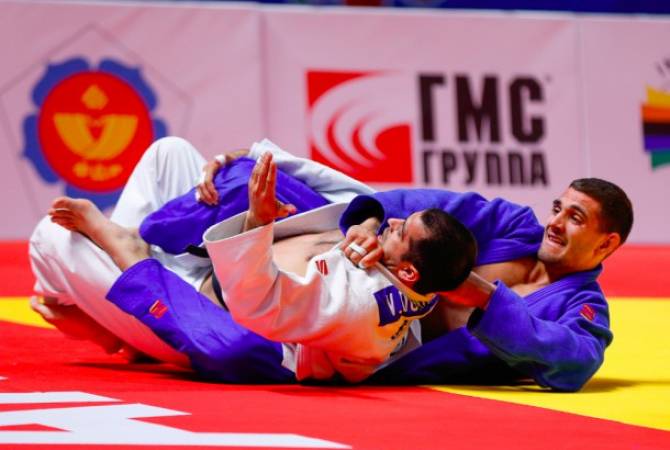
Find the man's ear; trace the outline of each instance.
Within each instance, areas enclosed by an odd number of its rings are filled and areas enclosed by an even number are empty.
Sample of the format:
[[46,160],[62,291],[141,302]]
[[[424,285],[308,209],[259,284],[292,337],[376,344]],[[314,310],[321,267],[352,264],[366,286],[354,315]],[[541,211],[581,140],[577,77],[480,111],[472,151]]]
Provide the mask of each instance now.
[[596,253],[598,253],[604,259],[610,255],[620,246],[621,242],[621,236],[617,233],[613,232],[606,235],[600,246],[596,249]]
[[400,281],[407,285],[411,287],[417,282],[419,281],[420,276],[418,271],[414,265],[405,261],[400,263],[398,268],[396,274]]

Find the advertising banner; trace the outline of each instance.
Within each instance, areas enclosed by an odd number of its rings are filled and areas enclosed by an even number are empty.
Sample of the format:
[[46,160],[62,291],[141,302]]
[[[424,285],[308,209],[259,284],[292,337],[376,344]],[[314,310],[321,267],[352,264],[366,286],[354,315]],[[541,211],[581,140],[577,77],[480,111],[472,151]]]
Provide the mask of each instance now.
[[338,10],[264,10],[267,71],[266,83],[269,136],[290,150],[329,165],[379,188],[424,187],[479,192],[490,198],[500,196],[533,206],[542,219],[548,212],[552,201],[574,177],[587,175],[586,159],[581,147],[581,112],[577,60],[577,30],[574,21],[560,18],[439,13],[353,12]]
[[584,95],[586,115],[585,126],[590,170],[593,175],[614,181],[626,190],[634,204],[635,222],[630,238],[631,242],[670,243],[670,123],[670,50],[667,45],[670,40],[670,27],[667,21],[651,20],[592,19],[581,21],[582,32]]
[[0,59],[0,171],[4,207],[11,212],[0,225],[0,239],[25,239],[56,195],[88,197],[102,208],[111,208],[135,163],[149,143],[162,135],[184,135],[207,157],[242,147],[266,136],[291,152],[326,164],[378,188],[420,187],[479,192],[489,198],[501,196],[532,207],[543,221],[553,201],[575,177],[600,176],[622,185],[633,198],[637,219],[630,242],[669,243],[670,235],[663,226],[670,218],[665,198],[670,170],[670,55],[662,46],[670,37],[667,19],[580,18],[558,15],[449,12],[190,4],[36,2],[0,1]]
[[260,79],[259,17],[256,9],[240,7],[212,8],[122,4],[1,2],[0,53],[0,175],[3,191],[3,206],[7,212],[0,226],[0,239],[26,238],[55,196],[64,195],[89,198],[104,209],[114,204],[125,181],[148,145],[157,138],[167,135],[185,135],[207,155],[245,146],[262,134]]

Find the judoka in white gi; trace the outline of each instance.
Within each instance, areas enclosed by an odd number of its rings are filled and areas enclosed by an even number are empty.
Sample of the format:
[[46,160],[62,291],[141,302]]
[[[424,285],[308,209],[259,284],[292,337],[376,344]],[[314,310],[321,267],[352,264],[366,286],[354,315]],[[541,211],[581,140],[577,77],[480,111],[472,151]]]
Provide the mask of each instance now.
[[[274,249],[279,256],[273,260],[273,226],[275,219],[288,215],[292,208],[277,202],[275,195],[276,166],[268,152],[261,158],[253,171],[249,184],[250,208],[248,212],[215,226],[205,234],[208,249],[221,284],[224,300],[239,323],[272,340],[285,342],[283,366],[295,373],[298,380],[311,378],[325,380],[340,376],[349,382],[362,381],[388,362],[420,344],[419,330],[410,333],[411,322],[427,314],[435,304],[436,298],[417,295],[409,289],[425,277],[433,276],[423,286],[424,293],[454,289],[468,276],[476,257],[476,244],[472,235],[465,227],[442,210],[428,210],[394,222],[390,231],[379,238],[385,254],[383,262],[389,270],[374,267],[364,270],[356,266],[337,247],[308,259],[305,254],[320,253],[323,241],[329,246],[343,237],[335,227],[342,207],[331,205],[282,222],[284,232],[300,233],[300,243],[290,239],[289,246]],[[63,198],[54,202],[52,220],[69,229],[82,232],[103,248],[124,273],[114,284],[107,297],[124,307],[160,299],[160,305],[148,309],[161,310],[159,321],[165,313],[178,315],[184,301],[168,301],[164,291],[178,291],[176,281],[152,274],[156,263],[147,259],[148,251],[144,242],[135,234],[106,219],[90,201]],[[422,251],[428,253],[433,266],[445,266],[454,270],[426,270],[426,276],[414,264],[412,247],[424,244]],[[200,319],[216,327],[216,319],[208,315]],[[182,322],[177,329],[198,325]],[[147,289],[147,282],[157,286]]]

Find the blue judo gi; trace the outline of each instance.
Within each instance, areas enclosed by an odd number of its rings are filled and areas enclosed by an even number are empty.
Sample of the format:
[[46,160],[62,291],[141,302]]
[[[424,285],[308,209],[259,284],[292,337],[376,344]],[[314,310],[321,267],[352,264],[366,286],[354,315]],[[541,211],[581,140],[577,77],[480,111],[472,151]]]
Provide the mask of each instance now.
[[[441,383],[455,381],[504,383],[524,377],[534,378],[539,384],[563,390],[576,390],[589,379],[602,362],[604,349],[611,340],[606,302],[595,280],[598,270],[572,275],[522,299],[500,283],[486,312],[475,311],[467,326],[449,333],[424,345],[376,373],[370,381],[380,383]],[[188,355],[195,370],[204,376],[227,382],[294,382],[293,374],[281,366],[282,354],[281,345],[267,340],[235,323],[227,311],[214,305],[191,286],[153,260],[145,260],[128,269],[109,291],[108,298],[124,310],[137,317],[170,345]],[[414,212],[433,207],[442,208],[456,217],[472,231],[479,244],[478,265],[505,261],[536,255],[544,232],[530,209],[499,199],[488,201],[477,194],[432,190],[399,190],[354,198],[339,223],[343,232],[350,226],[374,215],[383,220],[382,233],[388,217],[406,217]],[[171,202],[145,220],[140,230],[145,241],[176,253],[201,242],[202,232],[211,225],[248,208],[246,185],[253,162],[244,159],[221,170],[214,179],[221,201],[214,207],[197,202],[192,192]],[[301,212],[325,204],[325,200],[301,182],[278,171],[277,194],[279,200],[295,204]]]

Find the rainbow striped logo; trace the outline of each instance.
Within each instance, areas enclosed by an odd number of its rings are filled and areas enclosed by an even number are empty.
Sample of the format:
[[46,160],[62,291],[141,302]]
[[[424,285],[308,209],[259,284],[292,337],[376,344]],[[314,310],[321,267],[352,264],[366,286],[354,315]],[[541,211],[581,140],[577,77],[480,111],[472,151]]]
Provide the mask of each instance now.
[[647,86],[646,90],[647,94],[646,102],[642,106],[643,132],[644,148],[651,156],[652,170],[666,164],[670,164],[670,92],[660,90]]

